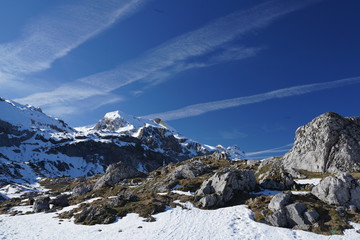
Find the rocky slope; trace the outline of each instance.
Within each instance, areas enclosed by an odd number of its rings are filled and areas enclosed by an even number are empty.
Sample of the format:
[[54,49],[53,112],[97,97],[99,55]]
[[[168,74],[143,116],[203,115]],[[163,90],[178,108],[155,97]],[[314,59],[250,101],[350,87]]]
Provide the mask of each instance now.
[[286,168],[300,169],[315,172],[327,172],[331,173],[345,171],[355,172],[360,170],[360,117],[343,117],[335,113],[328,112],[317,117],[309,123],[304,126],[299,127],[296,132],[295,140],[293,148],[283,157],[283,166]]
[[151,171],[170,162],[178,162],[196,156],[208,154],[215,151],[222,152],[229,152],[229,156],[239,157],[241,153],[236,149],[222,149],[198,143],[182,136],[159,119],[151,120],[130,116],[118,111],[108,113],[96,124],[92,127],[84,127],[75,129],[69,126],[61,120],[52,118],[43,113],[39,108],[22,105],[0,98],[0,182],[34,182],[38,176],[52,177],[59,176],[88,176],[98,173],[103,173],[107,166],[120,161],[143,172]]

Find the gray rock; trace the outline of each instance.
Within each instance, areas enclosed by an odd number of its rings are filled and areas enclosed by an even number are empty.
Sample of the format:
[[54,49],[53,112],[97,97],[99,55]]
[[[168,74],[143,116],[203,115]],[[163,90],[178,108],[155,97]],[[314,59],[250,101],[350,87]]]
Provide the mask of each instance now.
[[54,205],[55,206],[64,207],[69,206],[69,195],[63,194],[57,196],[53,199],[51,199],[49,203]]
[[267,222],[274,226],[281,227],[286,227],[288,226],[288,222],[286,214],[287,213],[283,210],[279,210],[275,212],[273,212],[275,213],[266,217]]
[[91,191],[94,188],[90,185],[86,185],[83,184],[79,185],[73,188],[72,193],[72,197],[75,198],[79,196],[83,195]]
[[288,173],[281,170],[276,170],[274,171],[269,171],[259,176],[259,184],[262,188],[276,190],[290,190],[295,183],[293,177]]
[[302,225],[306,225],[310,223],[303,217],[304,212],[307,210],[306,205],[305,205],[301,203],[294,203],[289,205],[288,204],[285,208],[286,210],[286,214],[288,222],[289,227],[293,227],[297,225],[301,226]]
[[328,172],[330,173],[346,171],[355,172],[360,171],[360,118],[358,117],[345,118],[335,113],[325,113],[316,118],[306,125],[298,128],[296,132],[294,147],[284,156],[282,165],[287,168],[301,169],[316,172]]
[[340,173],[335,176],[329,176],[324,179],[316,186],[312,189],[311,193],[321,200],[329,204],[332,204],[340,206],[346,206],[353,205],[359,209],[360,207],[360,184],[359,180],[354,179],[350,174],[346,173]]
[[272,198],[268,206],[269,209],[274,212],[284,208],[285,206],[289,204],[292,194],[289,190],[289,192],[285,192],[277,194]]
[[50,199],[49,197],[40,197],[36,199],[35,200],[33,204],[33,210],[35,213],[40,212],[51,210],[50,209],[49,203]]
[[304,217],[309,223],[313,224],[317,222],[320,216],[319,215],[317,211],[315,210],[308,210],[304,212]]
[[141,177],[147,176],[143,173],[138,171],[134,168],[121,162],[119,162],[115,164],[112,164],[107,168],[105,173],[96,183],[94,187],[95,190],[106,186],[113,186],[118,183],[122,180],[130,178]]
[[202,198],[201,198],[199,202],[202,207],[204,208],[208,207],[212,207],[216,205],[217,204],[219,199],[217,195],[209,195],[207,196],[206,196]]
[[186,163],[175,168],[173,172],[172,172],[170,176],[172,180],[181,179],[191,179],[201,175],[210,171],[209,167],[207,167],[204,163],[199,160],[193,160],[195,161],[190,161]]
[[242,192],[246,192],[255,190],[256,186],[256,180],[253,172],[249,170],[231,170],[227,169],[216,173],[211,177],[207,180],[203,182],[201,186],[196,193],[196,195],[205,195],[214,193],[218,195],[218,201],[216,205],[220,205],[224,203],[228,202],[232,200],[235,193]]

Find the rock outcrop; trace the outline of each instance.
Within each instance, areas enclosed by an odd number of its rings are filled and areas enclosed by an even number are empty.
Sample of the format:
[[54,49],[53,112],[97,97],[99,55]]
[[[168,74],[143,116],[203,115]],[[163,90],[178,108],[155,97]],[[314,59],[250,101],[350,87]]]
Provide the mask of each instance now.
[[343,117],[335,113],[328,112],[319,116],[306,125],[298,128],[296,132],[294,147],[283,157],[283,166],[286,168],[290,168],[306,170],[314,172],[327,172],[331,173],[348,171],[352,172],[356,171],[360,171],[360,117]]
[[72,197],[75,198],[82,195],[87,193],[91,191],[92,189],[93,191],[93,186],[91,185],[86,185],[83,184],[79,185],[73,188],[72,193]]
[[115,164],[111,164],[107,169],[105,173],[96,183],[94,187],[94,189],[98,189],[102,187],[109,186],[113,186],[118,183],[122,180],[132,178],[140,177],[144,177],[147,175],[143,173],[138,171],[134,168],[121,162],[119,162]]
[[205,196],[200,199],[201,207],[209,207],[207,208],[222,206],[227,203],[231,201],[237,193],[246,192],[255,190],[257,184],[254,173],[249,170],[231,170],[227,169],[216,173],[211,177],[207,180],[203,182],[200,188],[195,194],[199,196]]
[[175,168],[173,172],[170,174],[170,178],[173,180],[178,179],[191,179],[201,175],[210,171],[209,167],[208,167],[200,160],[194,160],[186,163]]
[[352,210],[355,210],[354,206],[355,207],[360,210],[360,181],[353,178],[350,174],[346,173],[340,173],[335,176],[329,176],[324,179],[316,186],[312,189],[311,193],[321,200],[329,204],[347,207],[349,209],[351,205]]

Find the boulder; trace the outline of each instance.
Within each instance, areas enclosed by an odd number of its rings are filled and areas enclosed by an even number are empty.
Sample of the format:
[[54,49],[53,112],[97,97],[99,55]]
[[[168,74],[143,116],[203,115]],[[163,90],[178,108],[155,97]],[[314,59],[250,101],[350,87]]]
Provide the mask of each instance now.
[[49,203],[50,199],[49,197],[40,197],[36,199],[35,200],[33,204],[33,210],[35,213],[40,212],[51,210],[50,209]]
[[202,161],[198,160],[193,160],[195,161],[190,161],[186,163],[175,168],[173,172],[171,173],[170,177],[172,180],[181,179],[191,179],[201,175],[210,171],[209,167],[205,165]]
[[51,199],[49,203],[54,205],[55,206],[64,207],[69,206],[69,195],[63,194],[57,196],[53,199]]
[[360,207],[360,181],[353,178],[350,174],[346,173],[340,173],[335,176],[330,176],[325,178],[316,186],[312,189],[311,193],[324,202],[335,205],[349,207],[347,206],[353,205],[359,209]]
[[288,222],[289,227],[293,227],[297,225],[300,226],[304,225],[308,225],[310,223],[304,217],[304,213],[307,209],[306,205],[301,203],[295,203],[288,205],[284,208],[286,209],[286,214]]
[[274,212],[284,208],[285,206],[289,204],[292,194],[289,190],[288,192],[285,192],[277,194],[272,198],[268,206],[269,209]]
[[79,185],[73,188],[72,193],[72,197],[75,198],[79,196],[83,195],[91,191],[92,191],[93,187],[90,185],[86,185],[82,184],[80,185]]
[[219,199],[219,197],[215,194],[213,195],[209,195],[201,198],[199,202],[201,206],[205,208],[206,207],[210,208],[214,206],[218,203]]
[[355,172],[360,171],[360,117],[343,117],[335,113],[330,112],[321,115],[304,126],[300,127],[296,130],[295,142],[292,149],[283,157],[282,164],[284,168],[289,168],[300,169],[315,172],[326,172],[333,173],[349,171],[350,172]]
[[[256,187],[256,180],[253,172],[249,170],[232,170],[226,169],[216,173],[211,177],[207,180],[203,182],[201,186],[195,194],[198,195],[217,194],[217,203],[213,206],[220,206],[227,202],[231,201],[236,193],[253,191]],[[205,200],[210,202],[210,199]]]
[[265,189],[280,190],[290,190],[295,183],[293,177],[288,173],[284,171],[280,170],[276,170],[272,171],[269,171],[259,176],[259,186]]
[[269,215],[266,218],[267,222],[274,226],[281,227],[286,227],[288,226],[288,222],[285,210],[279,210],[275,212],[273,213],[275,214]]
[[95,190],[106,186],[113,186],[118,183],[122,180],[132,178],[140,177],[144,177],[147,175],[137,170],[131,166],[125,164],[121,162],[119,162],[115,164],[112,164],[107,168],[105,173],[96,183],[94,188]]
[[305,204],[301,203],[294,203],[290,204],[291,192],[286,192],[275,195],[269,203],[269,208],[274,214],[267,215],[265,219],[270,224],[274,226],[291,228],[305,230],[309,230],[310,226],[318,221],[320,216],[316,210],[308,210]]
[[308,210],[304,212],[304,218],[311,224],[313,224],[317,222],[320,216],[318,212],[317,211],[313,209],[314,210]]

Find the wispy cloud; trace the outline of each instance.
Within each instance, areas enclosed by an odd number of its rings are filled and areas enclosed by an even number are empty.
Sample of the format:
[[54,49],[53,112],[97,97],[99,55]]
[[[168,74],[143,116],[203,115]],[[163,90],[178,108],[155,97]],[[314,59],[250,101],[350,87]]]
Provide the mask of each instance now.
[[273,153],[281,153],[288,152],[291,148],[293,146],[292,142],[291,144],[287,144],[283,146],[275,148],[268,149],[260,151],[254,152],[252,152],[246,153],[246,156],[254,157],[259,156],[264,154]]
[[[147,84],[157,84],[173,74],[193,68],[207,67],[224,61],[237,60],[256,55],[260,48],[226,48],[225,45],[230,43],[235,39],[251,31],[265,26],[278,18],[307,6],[312,3],[318,2],[321,0],[307,0],[303,1],[289,0],[272,0],[256,6],[247,10],[241,10],[216,20],[208,24],[203,27],[179,36],[164,43],[157,47],[150,50],[141,56],[137,58],[122,64],[115,69],[91,75],[77,80],[67,85],[79,86],[83,83],[87,88],[94,87],[94,96],[98,95],[100,90],[103,94],[108,93],[132,83],[139,81],[143,81]],[[52,104],[49,99],[54,103],[67,99],[64,95],[58,94],[58,92],[63,92],[61,87],[50,92],[40,93],[16,100],[20,102],[27,103],[39,106],[44,106]],[[205,56],[209,59],[205,62],[198,59]],[[43,99],[52,96],[44,103]],[[83,96],[79,96],[79,100],[84,99]],[[75,96],[68,96],[73,99]]]
[[179,119],[201,115],[209,112],[214,111],[235,107],[262,102],[273,99],[283,98],[288,97],[301,95],[317,91],[346,86],[360,83],[360,77],[355,77],[353,78],[349,78],[333,81],[327,82],[302,85],[286,88],[276,90],[260,94],[223,100],[197,104],[187,106],[179,109],[161,113],[146,115],[145,118],[160,118],[167,121]]
[[21,38],[13,42],[0,44],[0,76],[6,76],[7,80],[21,75],[28,74],[48,69],[55,60],[65,56],[72,50],[89,39],[95,36],[106,29],[118,20],[136,11],[144,0],[88,0],[65,6],[58,6],[58,8],[50,11],[45,15],[33,20],[25,27]]

